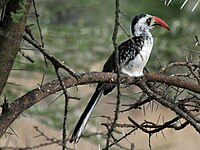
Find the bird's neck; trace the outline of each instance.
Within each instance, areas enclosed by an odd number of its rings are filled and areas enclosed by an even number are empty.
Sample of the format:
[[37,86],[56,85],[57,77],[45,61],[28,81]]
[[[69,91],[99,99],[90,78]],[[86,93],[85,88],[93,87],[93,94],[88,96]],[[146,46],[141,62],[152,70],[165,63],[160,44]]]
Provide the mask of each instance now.
[[145,43],[143,43],[150,46],[148,47],[152,47],[153,43],[153,38],[151,33],[150,32],[150,28],[145,28],[144,26],[140,26],[136,25],[137,26],[131,27],[131,30],[133,37],[142,37],[140,38],[144,39]]
[[145,39],[151,38],[150,39],[152,38],[152,34],[148,31],[135,30],[133,34],[133,36],[137,36],[142,37]]
[[153,39],[152,34],[148,31],[150,30],[146,31],[138,31],[140,30],[136,31],[133,33],[133,37],[141,37],[145,40],[148,41],[149,44],[153,45]]

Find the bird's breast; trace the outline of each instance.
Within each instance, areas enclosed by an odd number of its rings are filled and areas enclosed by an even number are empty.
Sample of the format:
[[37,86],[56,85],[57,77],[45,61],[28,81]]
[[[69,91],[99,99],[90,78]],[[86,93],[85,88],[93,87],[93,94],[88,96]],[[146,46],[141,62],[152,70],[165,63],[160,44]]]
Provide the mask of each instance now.
[[126,65],[122,65],[121,68],[122,73],[128,74],[130,76],[138,77],[143,75],[143,70],[145,66],[148,61],[152,48],[153,44],[153,42],[150,38],[150,40],[146,40],[145,39],[144,44],[142,48],[139,53],[139,54],[136,55],[134,59],[130,60]]

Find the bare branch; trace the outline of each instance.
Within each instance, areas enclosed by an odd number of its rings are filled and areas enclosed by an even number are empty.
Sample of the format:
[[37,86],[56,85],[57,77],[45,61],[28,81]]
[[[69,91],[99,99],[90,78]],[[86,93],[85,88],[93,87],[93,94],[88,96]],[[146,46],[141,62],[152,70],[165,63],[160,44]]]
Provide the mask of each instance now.
[[65,63],[61,61],[52,55],[49,54],[47,50],[45,50],[39,43],[34,40],[33,40],[25,35],[23,37],[27,42],[31,44],[36,48],[49,60],[50,60],[53,65],[57,65],[58,68],[61,68],[65,70],[71,75],[75,77],[78,77],[78,74],[73,70],[71,68],[64,64]]
[[198,124],[197,123],[194,118],[189,115],[188,114],[188,113],[183,110],[182,109],[178,107],[176,103],[171,103],[174,101],[172,100],[165,95],[161,95],[157,93],[155,93],[148,89],[148,88],[145,82],[141,80],[139,81],[141,82],[137,82],[137,85],[146,93],[151,97],[155,99],[158,102],[164,106],[171,109],[172,111],[177,113],[178,114],[190,123],[196,130],[196,131],[200,133],[200,125]]
[[114,117],[114,121],[113,119],[112,125],[109,129],[108,131],[108,135],[106,143],[106,147],[103,149],[107,149],[109,148],[109,144],[110,138],[115,127],[115,125],[118,119],[119,110],[120,102],[121,93],[120,90],[120,72],[121,68],[120,70],[119,57],[118,57],[119,55],[118,46],[116,41],[117,39],[118,30],[119,26],[119,15],[120,11],[119,6],[119,0],[116,0],[115,3],[115,22],[113,34],[112,39],[115,51],[115,58],[116,62],[115,60],[117,67],[117,99],[115,112]]
[[[42,86],[31,91],[27,93],[10,104],[10,109],[5,114],[0,116],[0,138],[6,131],[6,130],[10,125],[22,112],[43,99],[48,96],[52,94],[61,90],[62,90],[62,86],[61,88],[60,83],[57,79],[47,83]],[[117,84],[117,76],[115,73],[97,72],[89,72],[91,73],[86,73],[82,74],[79,78],[71,77],[73,76],[69,77],[63,78],[63,82],[66,88],[66,89],[72,87],[79,85],[86,84],[102,82],[113,83]],[[183,80],[181,80],[175,77],[170,77],[159,74],[145,74],[144,79],[139,81],[139,82],[143,81],[148,82],[158,82],[163,83],[181,88],[183,88],[200,94],[200,88],[199,86]],[[176,112],[180,112],[178,113],[184,118],[188,120],[189,119],[190,121],[190,116],[189,118],[182,112],[178,106],[172,104],[165,100],[161,99],[151,92],[150,92],[141,83],[138,84],[138,79],[137,81],[134,77],[130,77],[124,74],[121,74],[121,83],[137,84],[146,93],[163,105],[171,109]],[[199,125],[196,124],[192,118],[192,123],[190,122],[197,129]]]

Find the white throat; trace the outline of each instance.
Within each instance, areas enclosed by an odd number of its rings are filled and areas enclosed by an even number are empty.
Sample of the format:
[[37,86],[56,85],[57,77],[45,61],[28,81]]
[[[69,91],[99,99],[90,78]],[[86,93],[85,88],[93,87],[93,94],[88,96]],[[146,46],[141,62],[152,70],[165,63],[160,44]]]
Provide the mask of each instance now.
[[152,35],[149,30],[135,30],[134,33],[133,37],[134,36],[138,36],[146,38],[152,38]]

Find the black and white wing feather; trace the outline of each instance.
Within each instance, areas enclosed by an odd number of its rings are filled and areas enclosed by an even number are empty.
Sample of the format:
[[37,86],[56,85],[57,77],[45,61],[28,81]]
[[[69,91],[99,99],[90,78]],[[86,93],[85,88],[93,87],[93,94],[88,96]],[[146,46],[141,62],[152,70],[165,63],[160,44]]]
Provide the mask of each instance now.
[[[98,83],[98,84],[94,93],[87,105],[76,126],[73,132],[71,137],[70,142],[78,142],[79,138],[80,138],[83,131],[90,117],[92,112],[99,100],[102,94],[106,95],[112,91],[115,87],[116,86],[115,84],[103,83]],[[128,65],[140,52],[142,48],[144,41],[141,37],[133,37],[133,38],[128,40],[124,42],[118,46],[119,53],[118,58],[121,68],[125,65]],[[117,65],[115,57],[115,50],[105,63],[102,71],[105,72],[117,72]]]

